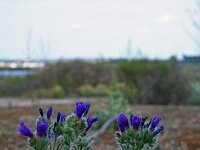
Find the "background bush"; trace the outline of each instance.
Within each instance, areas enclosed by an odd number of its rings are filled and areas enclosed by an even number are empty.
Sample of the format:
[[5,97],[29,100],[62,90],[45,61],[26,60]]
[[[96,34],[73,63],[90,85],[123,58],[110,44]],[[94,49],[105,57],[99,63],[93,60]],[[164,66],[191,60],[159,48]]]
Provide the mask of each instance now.
[[178,62],[174,61],[157,61],[141,60],[139,61],[133,60],[131,61],[125,61],[121,62],[119,66],[121,71],[120,76],[120,80],[128,85],[132,84],[136,86],[137,92],[137,98],[139,103],[148,104],[171,104],[169,103],[178,104],[183,104],[187,102],[189,97],[190,97],[190,85],[182,72],[182,70]]
[[112,95],[113,92],[117,91],[121,92],[125,100],[129,103],[154,104],[179,104],[196,103],[195,96],[198,90],[198,86],[191,84],[200,81],[198,74],[198,67],[189,66],[178,62],[175,60],[162,61],[154,60],[121,60],[99,61],[93,62],[77,60],[71,61],[60,61],[52,63],[47,63],[45,68],[33,74],[21,77],[0,77],[0,97],[17,97],[21,96],[36,97],[61,98],[72,95],[79,96],[92,96],[90,97],[101,96],[106,97]]
[[192,82],[193,94],[190,99],[189,104],[198,105],[200,105],[200,82],[194,82],[193,84]]
[[64,98],[66,94],[65,93],[63,89],[60,85],[55,85],[54,87],[49,89],[41,88],[30,91],[25,93],[23,96],[24,97],[40,98]]

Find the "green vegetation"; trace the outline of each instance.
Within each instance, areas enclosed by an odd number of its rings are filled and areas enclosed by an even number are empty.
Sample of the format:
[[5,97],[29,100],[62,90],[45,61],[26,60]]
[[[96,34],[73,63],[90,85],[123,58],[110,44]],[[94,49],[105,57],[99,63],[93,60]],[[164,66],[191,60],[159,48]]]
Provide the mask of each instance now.
[[24,94],[23,97],[27,97],[40,98],[63,98],[65,97],[65,93],[63,88],[61,88],[63,87],[59,85],[55,85],[54,87],[49,89],[41,88],[34,90],[31,91]]
[[200,104],[200,100],[198,98],[200,94],[198,83],[200,83],[199,73],[200,71],[198,67],[182,64],[173,59],[167,61],[149,60],[131,60],[105,61],[89,62],[78,60],[68,62],[62,61],[47,64],[45,68],[40,72],[22,77],[0,77],[0,97],[29,97],[40,98],[45,97],[62,98],[68,96],[99,97],[110,97],[114,92],[119,91],[123,96],[124,100],[130,103],[153,104]]
[[193,92],[193,94],[190,99],[189,103],[195,105],[200,105],[200,82],[196,82],[192,84]]
[[[129,113],[127,107],[127,102],[123,95],[124,94],[120,91],[114,91],[108,98],[106,101],[105,106],[103,107],[99,110],[95,112],[97,116],[99,116],[100,119],[101,117],[101,121],[97,124],[95,126],[96,129],[98,129],[108,120],[117,114],[121,113],[119,112],[124,112]],[[117,130],[117,125],[115,121],[113,122],[112,122],[109,128],[109,131],[113,131]]]

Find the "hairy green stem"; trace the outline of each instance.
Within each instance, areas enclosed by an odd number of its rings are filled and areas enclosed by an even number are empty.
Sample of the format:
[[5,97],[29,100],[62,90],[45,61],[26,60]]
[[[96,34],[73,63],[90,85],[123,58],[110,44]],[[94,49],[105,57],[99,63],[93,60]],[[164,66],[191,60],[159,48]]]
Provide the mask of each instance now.
[[57,139],[56,137],[54,140],[53,146],[53,150],[55,150]]

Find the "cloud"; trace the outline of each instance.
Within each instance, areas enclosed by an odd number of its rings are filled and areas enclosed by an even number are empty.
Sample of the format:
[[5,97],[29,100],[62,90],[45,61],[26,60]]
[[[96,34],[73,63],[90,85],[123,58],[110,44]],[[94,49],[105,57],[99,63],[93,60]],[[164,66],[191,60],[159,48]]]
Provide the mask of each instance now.
[[139,28],[134,31],[137,33],[145,33],[151,31],[151,29],[149,28]]
[[166,14],[161,16],[157,19],[157,22],[162,23],[172,22],[178,19],[177,18],[177,17],[173,15],[170,14]]
[[74,30],[78,30],[82,28],[82,25],[79,23],[73,23],[69,25],[69,28]]

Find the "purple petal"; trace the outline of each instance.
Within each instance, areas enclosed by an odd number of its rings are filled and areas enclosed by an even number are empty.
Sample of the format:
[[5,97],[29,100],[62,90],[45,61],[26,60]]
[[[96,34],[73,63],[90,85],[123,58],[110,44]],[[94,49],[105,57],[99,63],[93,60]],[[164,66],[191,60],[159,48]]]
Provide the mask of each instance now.
[[87,130],[89,130],[93,124],[94,122],[98,121],[98,117],[88,117],[87,120],[87,125],[88,125],[86,129]]
[[67,117],[62,113],[60,113],[60,122],[61,122],[65,121],[65,117]]
[[46,133],[48,128],[48,122],[46,121],[38,121],[37,124],[37,134],[39,137],[43,137]]
[[133,129],[138,130],[140,126],[142,121],[142,117],[138,116],[131,115],[130,119],[131,125]]
[[21,122],[19,125],[19,134],[25,136],[30,137],[30,139],[33,135],[31,131],[28,127],[25,126],[24,122]]
[[164,125],[161,125],[154,133],[154,135],[157,135],[158,134],[165,129]]
[[83,114],[87,115],[88,112],[90,107],[90,104],[82,102],[76,102],[76,110],[75,108],[74,112],[78,118],[81,118]]
[[52,114],[52,107],[49,107],[47,113],[47,119],[51,119],[50,118]]
[[125,132],[125,129],[129,127],[128,119],[127,118],[125,114],[124,113],[120,113],[117,119],[117,123],[120,131],[123,132]]
[[161,116],[157,115],[153,117],[150,128],[152,130],[158,125],[161,119]]

